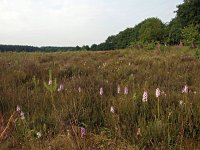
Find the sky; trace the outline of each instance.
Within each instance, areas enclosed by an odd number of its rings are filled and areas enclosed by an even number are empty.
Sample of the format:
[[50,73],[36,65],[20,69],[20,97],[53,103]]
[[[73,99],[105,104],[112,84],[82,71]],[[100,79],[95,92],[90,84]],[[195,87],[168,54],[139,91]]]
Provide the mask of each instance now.
[[41,46],[73,46],[80,45],[78,46],[97,44],[104,42],[108,36],[115,35],[121,31],[129,27],[133,27],[137,24],[149,17],[157,17],[165,23],[169,21],[177,15],[173,12],[178,9],[175,7],[179,4],[183,3],[183,0],[0,0],[0,44],[24,45]]

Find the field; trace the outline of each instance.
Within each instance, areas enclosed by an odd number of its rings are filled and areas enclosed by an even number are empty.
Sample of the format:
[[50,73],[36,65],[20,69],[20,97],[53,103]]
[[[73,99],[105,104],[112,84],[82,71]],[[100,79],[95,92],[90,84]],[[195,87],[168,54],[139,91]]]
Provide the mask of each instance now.
[[[185,47],[181,48],[177,47],[167,47],[162,50],[140,50],[132,49],[98,52],[67,52],[45,53],[16,53],[12,52],[0,53],[0,149],[30,149],[75,150],[79,149],[88,150],[110,150],[169,149],[200,149],[200,62],[196,50]],[[147,99],[142,98],[147,91]]]

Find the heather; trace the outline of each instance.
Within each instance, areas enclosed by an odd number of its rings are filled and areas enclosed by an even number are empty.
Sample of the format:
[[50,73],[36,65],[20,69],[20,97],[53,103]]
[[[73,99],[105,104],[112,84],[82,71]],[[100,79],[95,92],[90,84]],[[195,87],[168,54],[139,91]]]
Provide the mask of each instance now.
[[199,149],[200,126],[200,89],[199,85],[200,77],[200,61],[198,58],[198,49],[191,49],[187,47],[162,47],[164,49],[146,50],[130,48],[125,50],[121,50],[98,52],[80,52],[32,53],[20,52],[22,53],[9,52],[0,54],[0,143],[1,141],[0,149],[111,149]]

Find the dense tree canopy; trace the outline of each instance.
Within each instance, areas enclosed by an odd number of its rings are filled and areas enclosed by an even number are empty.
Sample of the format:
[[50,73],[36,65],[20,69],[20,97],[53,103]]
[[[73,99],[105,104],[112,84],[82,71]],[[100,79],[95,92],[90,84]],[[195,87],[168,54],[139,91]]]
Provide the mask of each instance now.
[[151,18],[144,20],[139,30],[139,41],[142,43],[149,43],[159,41],[159,42],[163,42],[164,40],[165,30],[165,26],[160,19],[156,18]]
[[180,21],[182,27],[189,26],[187,25],[193,24],[195,25],[200,24],[200,0],[184,0],[184,3],[180,5],[177,6],[178,10],[177,11],[177,17]]
[[175,18],[174,19],[173,18],[167,27],[167,31],[166,42],[171,45],[179,44],[180,40],[182,40],[182,38],[181,25],[179,19]]
[[192,24],[188,26],[183,28],[182,31],[183,42],[187,45],[191,45],[191,43],[198,43],[199,45],[200,37],[198,30],[198,26],[197,25],[195,26]]

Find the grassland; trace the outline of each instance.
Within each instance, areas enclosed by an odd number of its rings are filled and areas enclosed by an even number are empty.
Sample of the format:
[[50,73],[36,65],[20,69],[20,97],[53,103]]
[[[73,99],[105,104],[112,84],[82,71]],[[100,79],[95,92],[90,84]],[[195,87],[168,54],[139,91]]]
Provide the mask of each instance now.
[[[62,149],[69,150],[84,149],[88,150],[109,149],[125,149],[129,150],[146,149],[200,149],[200,62],[194,50],[188,48],[166,47],[163,51],[154,50],[148,51],[131,49],[101,52],[74,52],[40,53],[0,53],[0,148],[1,149]],[[148,101],[143,103],[142,99],[144,90],[148,92]],[[156,88],[161,89],[161,95],[157,98],[155,94]],[[188,92],[182,94],[182,90],[186,84],[188,87]],[[128,90],[128,94],[124,93],[125,86]],[[100,88],[104,90],[100,95]],[[115,110],[111,112],[111,107]]]

